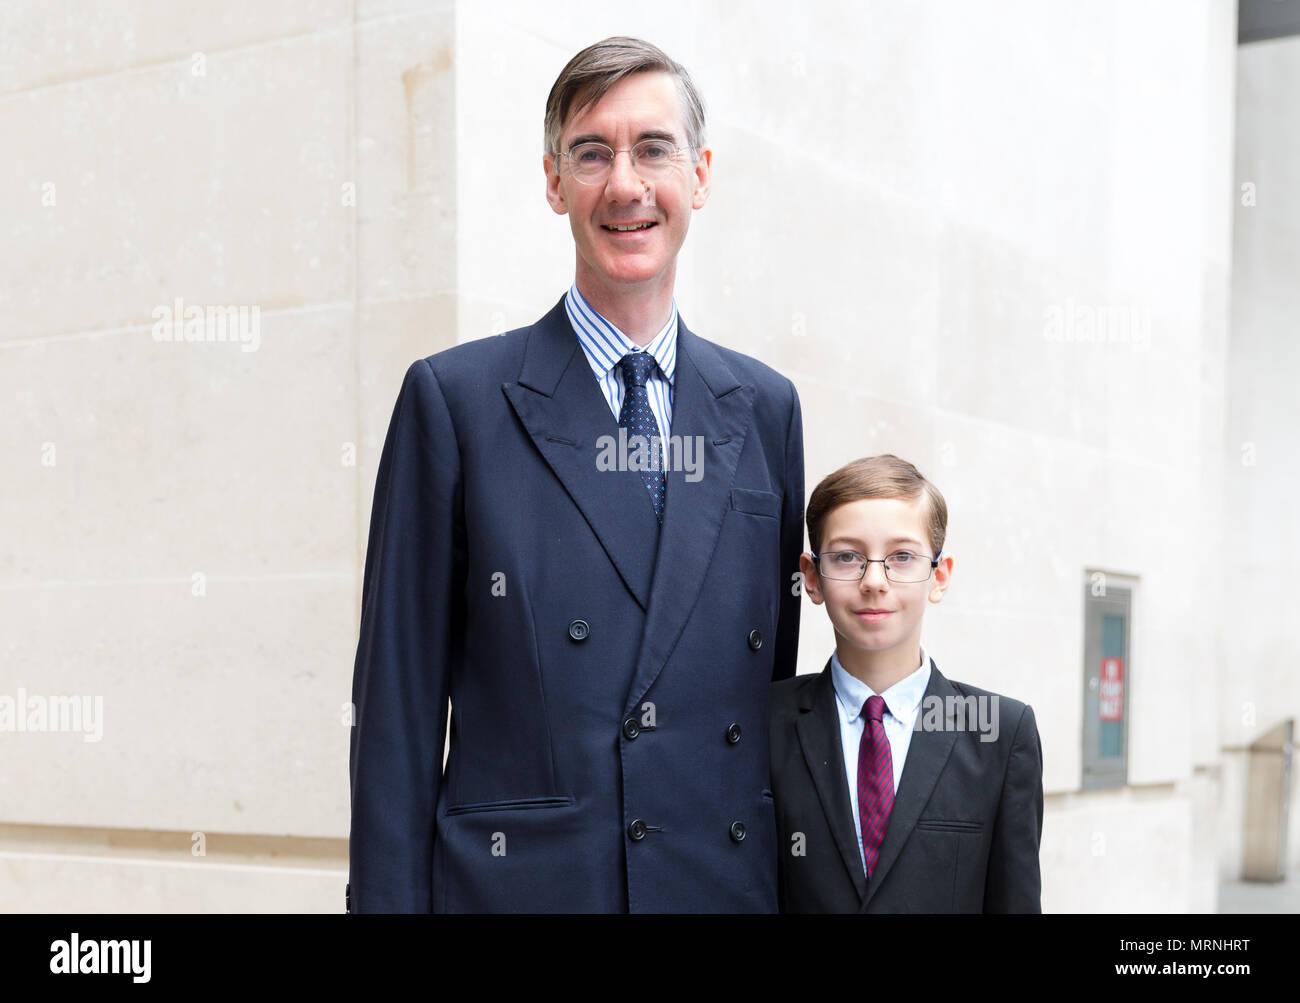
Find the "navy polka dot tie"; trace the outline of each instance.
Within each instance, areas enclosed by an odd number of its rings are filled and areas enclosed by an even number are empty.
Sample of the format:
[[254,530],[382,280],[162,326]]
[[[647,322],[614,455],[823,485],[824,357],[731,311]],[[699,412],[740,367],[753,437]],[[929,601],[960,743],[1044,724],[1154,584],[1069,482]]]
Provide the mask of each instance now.
[[622,369],[625,391],[618,421],[619,426],[628,430],[630,454],[635,456],[638,451],[633,436],[644,436],[648,447],[642,455],[648,458],[646,465],[655,469],[640,469],[641,476],[647,488],[657,521],[661,524],[666,497],[666,479],[663,467],[659,428],[650,405],[645,383],[657,363],[649,353],[642,351],[625,354],[620,361]]

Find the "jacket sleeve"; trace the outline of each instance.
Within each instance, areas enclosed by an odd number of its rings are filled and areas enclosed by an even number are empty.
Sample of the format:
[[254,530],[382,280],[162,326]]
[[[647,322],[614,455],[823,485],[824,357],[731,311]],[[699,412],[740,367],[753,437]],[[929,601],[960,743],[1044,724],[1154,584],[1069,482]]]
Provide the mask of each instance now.
[[433,902],[432,875],[436,812],[442,769],[451,661],[460,645],[465,561],[461,468],[455,429],[440,385],[427,359],[409,366],[389,426],[377,474],[364,573],[359,636],[352,687],[353,719],[350,743],[351,826],[348,912],[431,912]]
[[802,583],[798,577],[804,537],[804,468],[801,408],[796,388],[790,383],[791,407],[785,452],[785,486],[781,518],[780,553],[781,582],[777,584],[780,591],[779,613],[772,681],[789,678],[796,674],[800,615],[802,602]]
[[1042,750],[1033,709],[1026,705],[1016,727],[1000,798],[986,875],[984,909],[985,913],[1041,913],[1040,849],[1043,815]]

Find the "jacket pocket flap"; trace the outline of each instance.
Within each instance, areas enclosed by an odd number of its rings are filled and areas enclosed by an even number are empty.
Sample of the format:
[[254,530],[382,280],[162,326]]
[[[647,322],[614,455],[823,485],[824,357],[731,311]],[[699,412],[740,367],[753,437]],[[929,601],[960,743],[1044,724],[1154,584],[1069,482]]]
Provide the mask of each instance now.
[[574,796],[545,796],[539,797],[451,805],[446,808],[445,815],[450,816],[480,812],[527,809],[551,808],[573,805]]
[[731,506],[735,510],[751,514],[761,515],[779,518],[781,512],[782,502],[781,496],[773,492],[757,489],[733,488],[731,492]]

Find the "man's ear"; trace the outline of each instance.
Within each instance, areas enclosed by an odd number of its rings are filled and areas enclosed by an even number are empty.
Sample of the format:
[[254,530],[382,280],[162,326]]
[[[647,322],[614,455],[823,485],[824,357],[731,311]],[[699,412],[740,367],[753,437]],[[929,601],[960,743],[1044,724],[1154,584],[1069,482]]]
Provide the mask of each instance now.
[[553,154],[544,154],[543,163],[547,178],[546,198],[556,214],[566,214],[568,210],[567,203],[556,165],[558,160]]
[[701,209],[705,205],[711,189],[711,149],[706,147],[698,152],[699,158],[695,164],[693,174],[694,188],[692,198],[692,205],[694,209]]

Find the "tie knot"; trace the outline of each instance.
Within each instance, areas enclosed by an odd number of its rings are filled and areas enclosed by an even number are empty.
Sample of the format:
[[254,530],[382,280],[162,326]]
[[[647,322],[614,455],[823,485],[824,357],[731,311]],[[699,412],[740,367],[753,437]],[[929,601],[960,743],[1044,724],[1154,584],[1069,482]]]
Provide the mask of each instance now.
[[864,702],[862,710],[862,715],[872,721],[881,722],[886,708],[885,702],[881,696],[877,695],[873,695]]
[[620,359],[625,387],[629,389],[633,387],[643,387],[648,377],[655,367],[656,363],[654,358],[650,353],[643,351],[627,353]]

